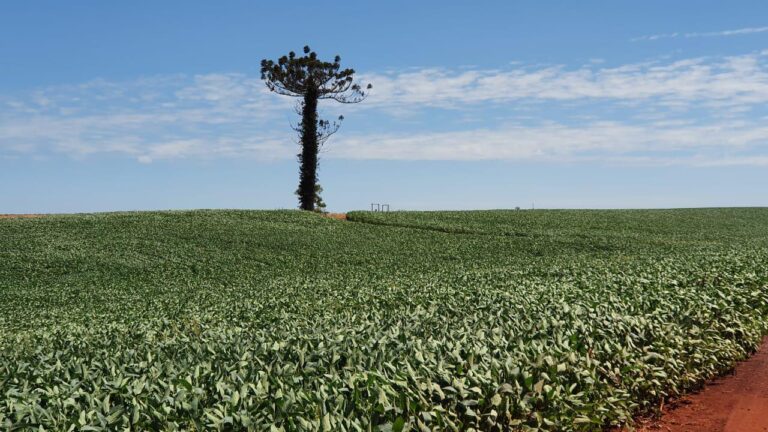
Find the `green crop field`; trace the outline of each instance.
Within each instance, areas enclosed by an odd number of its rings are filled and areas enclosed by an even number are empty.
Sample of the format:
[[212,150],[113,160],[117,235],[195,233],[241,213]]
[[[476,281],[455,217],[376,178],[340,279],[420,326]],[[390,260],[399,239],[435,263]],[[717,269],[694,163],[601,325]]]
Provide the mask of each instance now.
[[406,212],[381,213],[353,212],[346,223],[296,211],[203,211],[57,215],[34,219],[0,219],[0,428],[46,430],[264,430],[276,431],[531,430],[600,430],[656,409],[663,398],[694,389],[707,379],[724,372],[755,349],[768,328],[768,209],[704,209],[696,210]]

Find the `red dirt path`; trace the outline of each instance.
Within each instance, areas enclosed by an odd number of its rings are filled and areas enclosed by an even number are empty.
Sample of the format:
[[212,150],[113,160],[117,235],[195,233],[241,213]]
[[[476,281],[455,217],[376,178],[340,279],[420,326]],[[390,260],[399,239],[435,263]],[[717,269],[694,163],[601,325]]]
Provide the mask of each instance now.
[[719,378],[710,383],[701,391],[683,398],[666,408],[660,419],[640,423],[637,430],[641,432],[763,432],[768,431],[768,337],[766,337],[757,353],[750,358],[736,366],[734,374]]
[[22,218],[34,218],[41,217],[44,215],[36,214],[0,214],[0,219]]
[[346,213],[325,213],[324,216],[332,219],[341,220],[347,220],[347,216]]

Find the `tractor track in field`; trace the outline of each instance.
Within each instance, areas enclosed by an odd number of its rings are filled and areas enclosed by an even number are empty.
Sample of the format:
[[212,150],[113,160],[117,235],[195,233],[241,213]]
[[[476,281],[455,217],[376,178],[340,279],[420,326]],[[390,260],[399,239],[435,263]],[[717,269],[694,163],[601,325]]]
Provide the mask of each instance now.
[[664,409],[660,417],[656,419],[641,420],[637,426],[637,432],[768,432],[768,337],[765,337],[757,353],[744,361],[737,364],[732,374],[720,377],[707,384],[702,390],[675,401]]

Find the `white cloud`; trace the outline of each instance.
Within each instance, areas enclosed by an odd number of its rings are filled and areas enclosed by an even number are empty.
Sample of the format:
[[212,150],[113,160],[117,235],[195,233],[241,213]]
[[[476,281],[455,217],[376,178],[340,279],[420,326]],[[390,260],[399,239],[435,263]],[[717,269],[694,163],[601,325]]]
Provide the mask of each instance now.
[[[362,81],[374,83],[374,90],[364,104],[344,106],[342,110],[385,120],[379,129],[364,132],[344,129],[330,141],[326,157],[361,159],[537,160],[558,161],[599,160],[614,163],[764,164],[768,148],[768,129],[751,112],[768,104],[768,59],[764,52],[738,56],[635,63],[612,68],[595,61],[576,69],[558,66],[532,68],[519,65],[504,69],[412,69],[407,71],[363,74]],[[78,158],[107,153],[125,155],[142,163],[185,158],[246,157],[261,159],[285,159],[294,157],[296,149],[288,122],[296,116],[290,108],[297,100],[270,94],[258,77],[235,73],[221,73],[193,76],[160,76],[115,83],[98,80],[83,84],[41,89],[22,95],[0,97],[0,156],[35,155],[65,155]],[[459,121],[429,120],[429,114],[439,112],[458,113]],[[406,125],[413,131],[407,134],[381,131]],[[423,114],[405,122],[405,116]],[[571,109],[570,116],[556,112]]]
[[[451,132],[439,132],[415,134],[387,134],[341,137],[328,152],[327,157],[357,159],[417,160],[532,160],[561,162],[565,161],[598,160],[627,163],[648,163],[712,165],[763,163],[768,156],[768,126],[750,123],[730,122],[701,126],[693,126],[683,123],[636,125],[611,122],[596,122],[574,127],[554,123],[537,126],[524,126]],[[764,155],[745,156],[741,153],[762,151]]]
[[649,41],[682,37],[687,38],[712,37],[722,37],[742,35],[768,32],[768,27],[749,27],[747,28],[709,32],[699,32],[681,33],[677,32],[673,33],[660,34],[641,36],[630,40],[634,42],[639,41]]
[[664,64],[657,62],[632,64],[611,68],[596,68],[594,64],[571,70],[561,66],[556,66],[532,70],[525,69],[456,71],[441,69],[426,69],[413,72],[365,75],[364,80],[375,83],[370,98],[361,109],[384,106],[393,108],[422,107],[460,108],[468,104],[491,102],[531,101],[606,100],[635,102],[656,99],[660,103],[671,105],[699,102],[715,104],[755,104],[768,102],[768,66],[765,59],[759,53],[715,59],[699,58],[682,60]]

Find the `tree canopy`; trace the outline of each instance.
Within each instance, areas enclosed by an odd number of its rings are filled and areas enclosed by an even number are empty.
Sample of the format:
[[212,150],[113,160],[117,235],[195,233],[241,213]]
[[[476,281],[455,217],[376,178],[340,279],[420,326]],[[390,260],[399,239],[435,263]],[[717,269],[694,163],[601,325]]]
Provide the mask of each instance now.
[[283,95],[294,97],[304,97],[309,93],[316,93],[318,99],[331,99],[343,103],[356,103],[362,101],[367,95],[366,90],[371,89],[372,85],[368,83],[365,89],[358,83],[354,82],[354,69],[349,68],[341,69],[341,57],[337,55],[332,63],[320,60],[315,52],[311,50],[308,45],[303,48],[304,55],[299,57],[292,51],[286,56],[280,57],[277,62],[265,58],[261,63],[261,77],[271,91]]

